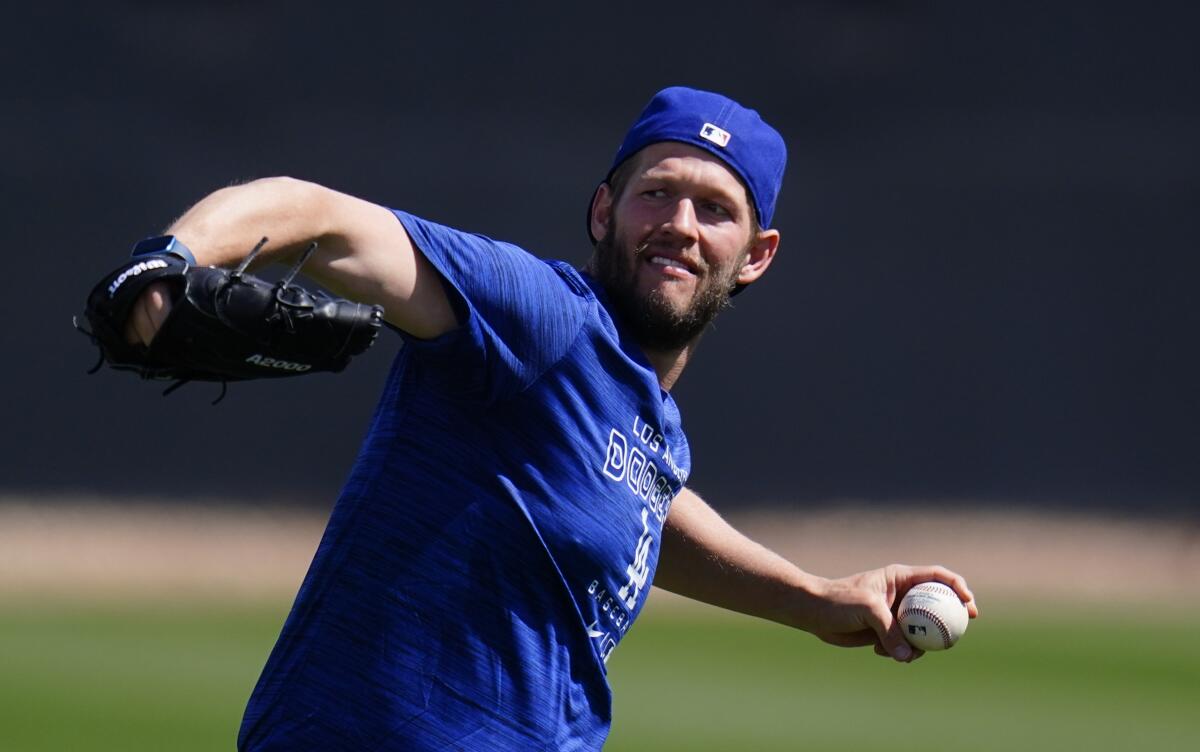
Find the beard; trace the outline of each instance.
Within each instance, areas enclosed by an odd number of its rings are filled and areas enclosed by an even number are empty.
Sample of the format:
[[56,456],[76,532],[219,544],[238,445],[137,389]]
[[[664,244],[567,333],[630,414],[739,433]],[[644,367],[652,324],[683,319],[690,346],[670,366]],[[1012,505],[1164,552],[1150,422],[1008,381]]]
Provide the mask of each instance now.
[[658,351],[679,350],[698,338],[720,311],[730,306],[730,294],[734,287],[737,274],[748,252],[748,246],[728,268],[722,269],[709,266],[701,270],[700,285],[689,304],[679,310],[659,288],[641,296],[637,290],[638,258],[648,247],[650,241],[644,241],[629,253],[617,246],[617,227],[611,217],[604,237],[596,242],[594,255],[588,269],[603,286],[616,317],[642,348]]

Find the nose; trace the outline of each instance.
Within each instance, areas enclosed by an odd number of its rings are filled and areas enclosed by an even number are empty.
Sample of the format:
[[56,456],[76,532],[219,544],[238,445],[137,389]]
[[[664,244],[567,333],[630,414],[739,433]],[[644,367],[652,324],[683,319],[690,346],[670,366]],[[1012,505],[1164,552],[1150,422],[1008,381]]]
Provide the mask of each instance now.
[[683,198],[676,202],[671,216],[664,226],[664,229],[668,229],[679,235],[689,239],[696,239],[698,229],[695,208],[691,200],[687,198]]

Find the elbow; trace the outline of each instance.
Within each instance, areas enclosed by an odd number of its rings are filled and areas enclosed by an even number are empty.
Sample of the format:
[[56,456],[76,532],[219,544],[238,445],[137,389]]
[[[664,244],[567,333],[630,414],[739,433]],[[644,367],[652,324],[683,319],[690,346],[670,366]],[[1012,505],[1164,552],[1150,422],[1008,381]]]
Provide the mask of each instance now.
[[315,183],[289,176],[273,176],[271,177],[259,178],[235,187],[258,192],[264,192],[298,202],[312,199],[319,196],[329,190]]
[[251,195],[260,198],[263,204],[271,206],[275,219],[282,220],[294,227],[304,227],[306,237],[321,237],[331,233],[335,226],[332,197],[336,195],[334,191],[316,183],[289,176],[273,176],[254,180],[241,186]]
[[327,190],[315,183],[290,176],[272,176],[249,180],[244,182],[233,183],[226,187],[218,190],[214,193],[250,193],[289,196],[301,196]]
[[284,190],[298,190],[308,187],[316,186],[312,182],[289,176],[270,176],[249,181],[244,185],[270,188]]
[[314,183],[287,176],[272,176],[228,185],[213,192],[209,197],[228,200],[236,198],[244,199],[272,199],[278,202],[302,202],[322,189]]

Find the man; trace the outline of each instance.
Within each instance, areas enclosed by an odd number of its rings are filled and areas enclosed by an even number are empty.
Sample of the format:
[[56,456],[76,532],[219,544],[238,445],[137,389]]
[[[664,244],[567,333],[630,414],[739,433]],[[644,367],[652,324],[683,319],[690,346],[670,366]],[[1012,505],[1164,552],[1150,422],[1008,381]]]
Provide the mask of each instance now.
[[[586,272],[534,258],[515,246],[464,233],[299,180],[269,179],[217,191],[189,210],[170,230],[203,264],[232,265],[262,233],[273,239],[262,255],[285,261],[314,239],[321,243],[308,272],[339,295],[385,306],[387,321],[405,337],[367,437],[286,624],[249,703],[238,746],[251,750],[592,750],[602,746],[612,717],[604,663],[640,612],[652,582],[681,594],[804,629],[837,646],[865,646],[904,663],[913,659],[890,609],[917,582],[936,579],[952,585],[974,615],[978,614],[964,579],[941,567],[892,566],[833,581],[812,575],[738,534],[684,484],[691,468],[688,447],[670,390],[691,357],[705,326],[733,294],[766,273],[781,241],[771,222],[785,159],[783,140],[754,112],[716,94],[675,87],[656,94],[629,132],[591,204],[587,223],[596,247]],[[126,328],[130,340],[148,344],[170,307],[162,288],[149,288]]]

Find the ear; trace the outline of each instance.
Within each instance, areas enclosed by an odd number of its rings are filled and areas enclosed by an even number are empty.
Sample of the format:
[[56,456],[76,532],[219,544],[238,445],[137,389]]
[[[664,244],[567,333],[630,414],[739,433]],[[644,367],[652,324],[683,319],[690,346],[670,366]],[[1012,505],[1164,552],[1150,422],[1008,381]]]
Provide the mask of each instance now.
[[759,233],[754,243],[750,247],[745,261],[736,280],[738,284],[745,285],[755,281],[763,275],[775,257],[781,238],[779,230],[769,229]]
[[612,211],[613,195],[611,186],[607,183],[602,183],[597,187],[592,200],[589,223],[592,236],[597,240],[603,240],[607,232]]

